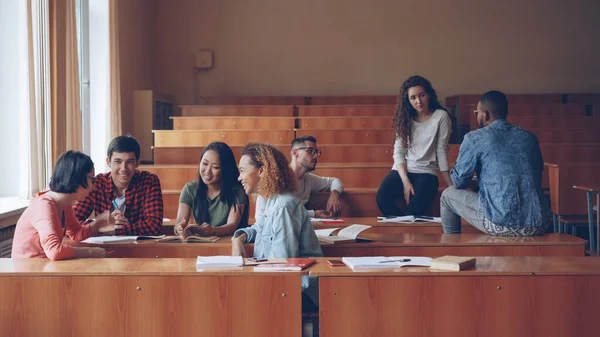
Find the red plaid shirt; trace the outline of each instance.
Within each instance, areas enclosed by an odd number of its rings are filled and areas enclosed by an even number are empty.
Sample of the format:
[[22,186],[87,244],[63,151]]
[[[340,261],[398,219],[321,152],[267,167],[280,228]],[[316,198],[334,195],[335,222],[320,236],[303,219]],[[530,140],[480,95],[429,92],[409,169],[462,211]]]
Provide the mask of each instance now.
[[[116,235],[162,235],[163,210],[163,203],[161,187],[159,179],[155,174],[145,171],[137,171],[137,169],[125,193],[125,216],[128,220],[129,224],[116,231]],[[117,197],[117,190],[112,181],[111,172],[103,174],[98,174],[95,178],[95,182],[92,190],[89,195],[85,200],[76,202],[73,207],[75,215],[81,223],[85,222],[94,210],[96,215],[102,214],[105,211],[112,211],[114,208],[112,203]]]

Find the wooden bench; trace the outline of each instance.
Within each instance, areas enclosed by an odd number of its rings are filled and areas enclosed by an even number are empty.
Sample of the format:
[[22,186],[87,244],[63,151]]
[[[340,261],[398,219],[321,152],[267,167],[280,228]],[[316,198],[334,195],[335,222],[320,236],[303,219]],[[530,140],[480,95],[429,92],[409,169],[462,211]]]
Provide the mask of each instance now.
[[202,97],[198,105],[237,105],[235,106],[244,105],[304,105],[306,97],[302,96],[229,96],[225,97]]
[[372,336],[410,336],[415,337],[446,336],[526,337],[535,336],[559,337],[570,336],[596,336],[598,331],[596,321],[600,306],[600,259],[587,257],[477,257],[477,263],[474,269],[456,272],[430,270],[426,267],[405,267],[383,271],[353,272],[349,267],[330,267],[325,263],[319,263],[310,269],[310,275],[318,277],[320,286],[319,315],[321,336]]
[[[400,234],[405,233],[428,234],[443,234],[443,230],[441,222],[429,222],[401,223],[379,222],[376,217],[343,217],[344,224],[324,223],[313,223],[313,227],[316,229],[337,228],[358,224],[370,225],[372,227],[366,230],[365,233],[384,234]],[[462,233],[476,233],[481,234],[481,232],[471,225],[465,222],[462,225]]]
[[[319,146],[333,144],[358,144],[362,145],[373,144],[382,144],[386,145],[393,144],[394,138],[392,130],[388,128],[383,130],[380,129],[376,130],[360,129],[362,130],[345,130],[331,129],[327,130],[323,129],[296,129],[296,138],[305,135],[310,135],[316,138]],[[350,157],[349,160],[354,161]]]
[[[325,256],[331,257],[354,256],[427,256],[436,257],[446,255],[473,256],[483,255],[488,256],[584,256],[584,251],[587,241],[567,234],[551,234],[535,237],[500,237],[483,234],[423,234],[417,233],[383,234],[365,232],[360,235],[377,241],[372,242],[361,242],[338,244],[320,244]],[[112,251],[111,257],[123,258],[127,257],[174,258],[231,254],[231,237],[224,237],[214,243],[161,243],[147,240],[134,243],[91,244],[69,243],[75,246],[92,246],[103,247]],[[245,244],[247,255],[252,257],[253,249],[253,244]]]
[[154,136],[154,143],[156,147],[175,146],[204,146],[215,141],[220,141],[232,145],[244,145],[251,141],[256,142],[263,142],[277,144],[284,144],[290,142],[294,137],[294,130],[264,130],[225,130],[211,131],[205,130],[201,131],[193,130],[153,130]]
[[308,97],[308,102],[312,105],[395,105],[397,102],[397,95],[363,95],[359,96],[316,96]]
[[206,105],[181,105],[182,116],[207,116],[211,117],[218,116],[234,116],[243,117],[241,116],[256,117],[260,116],[269,117],[294,117],[294,105],[246,105],[216,105],[212,106]]
[[363,242],[322,245],[324,256],[430,256],[434,257],[447,255],[470,256],[584,256],[587,241],[567,234],[550,234],[534,237],[502,237],[483,234],[421,234],[413,233],[389,234],[361,233],[361,237],[374,239],[374,242]]
[[[157,165],[199,165],[204,146],[153,146],[154,156],[154,163]],[[232,150],[237,161],[241,158],[241,150],[244,145],[238,145],[228,144]],[[272,144],[281,150],[286,155],[290,153],[290,144]]]
[[298,117],[308,117],[349,116],[386,116],[392,119],[395,113],[395,105],[349,105],[345,106],[337,105],[315,105],[311,106],[298,106]]
[[[600,183],[598,182],[594,183],[590,182],[584,185],[576,185],[572,187],[577,190],[582,191],[586,193],[587,203],[587,219],[590,236],[591,250],[598,253],[599,249],[600,235]],[[596,219],[594,224],[594,210],[596,213]]]
[[293,130],[295,123],[295,117],[170,117],[173,121],[173,130],[252,130],[256,129],[267,130]]
[[[38,336],[54,337],[71,336],[85,337],[100,336],[126,336],[130,337],[167,336],[275,336],[284,331],[286,336],[301,337],[301,276],[308,271],[277,273],[254,272],[252,267],[245,267],[235,271],[196,271],[196,257],[184,259],[79,259],[53,262],[47,259],[0,259],[0,330],[3,336],[33,337]],[[254,316],[248,313],[262,313]]]
[[558,133],[560,129],[593,129],[600,130],[600,118],[588,116],[508,116],[507,120],[512,124],[519,126],[526,129],[555,129]]
[[298,128],[297,133],[304,132],[303,129],[322,130],[322,129],[331,130],[341,129],[344,130],[376,129],[385,130],[392,130],[392,126],[393,116],[370,116],[346,117],[334,116],[313,116],[311,117],[298,117]]

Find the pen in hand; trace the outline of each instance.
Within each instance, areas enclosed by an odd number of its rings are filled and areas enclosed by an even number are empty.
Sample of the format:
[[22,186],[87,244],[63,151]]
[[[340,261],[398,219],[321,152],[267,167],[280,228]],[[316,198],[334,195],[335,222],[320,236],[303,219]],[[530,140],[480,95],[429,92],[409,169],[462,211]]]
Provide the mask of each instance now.
[[398,262],[409,262],[412,260],[410,259],[398,259],[396,260],[386,260],[380,261],[377,263],[381,263]]

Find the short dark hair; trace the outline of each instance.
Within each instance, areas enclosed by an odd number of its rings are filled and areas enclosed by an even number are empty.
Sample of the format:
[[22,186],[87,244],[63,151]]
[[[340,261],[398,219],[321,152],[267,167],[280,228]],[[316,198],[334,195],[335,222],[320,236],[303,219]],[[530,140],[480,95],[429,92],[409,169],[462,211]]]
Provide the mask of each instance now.
[[303,136],[295,138],[291,143],[291,147],[292,149],[297,145],[304,145],[306,141],[311,141],[309,142],[317,143],[317,142],[316,138],[312,136],[306,135],[307,136]]
[[114,152],[123,153],[128,153],[133,152],[138,161],[140,157],[140,145],[136,139],[130,135],[128,136],[119,136],[113,139],[108,146],[107,155],[108,158],[111,159]]
[[83,186],[84,188],[88,188],[87,177],[88,173],[92,172],[94,165],[90,157],[80,151],[70,150],[61,155],[58,159],[56,164],[49,184],[50,190],[59,193],[71,194],[76,192],[79,186]]
[[506,119],[508,112],[508,102],[507,98],[505,94],[499,91],[492,90],[487,92],[481,96],[480,101],[487,111],[488,111],[497,119]]

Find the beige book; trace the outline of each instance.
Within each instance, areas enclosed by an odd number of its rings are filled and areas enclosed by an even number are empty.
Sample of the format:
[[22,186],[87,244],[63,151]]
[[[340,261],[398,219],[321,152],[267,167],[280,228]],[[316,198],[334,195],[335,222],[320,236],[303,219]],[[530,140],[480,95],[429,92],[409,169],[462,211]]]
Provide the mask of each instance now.
[[179,242],[183,243],[187,242],[192,243],[214,243],[221,239],[217,236],[203,236],[197,235],[195,229],[201,227],[196,224],[190,224],[186,226],[181,235],[167,236],[164,238],[157,241],[160,242],[175,242],[175,243]]
[[472,257],[454,256],[444,256],[431,260],[431,264],[430,269],[457,271],[465,270],[475,266],[476,262],[476,258]]

